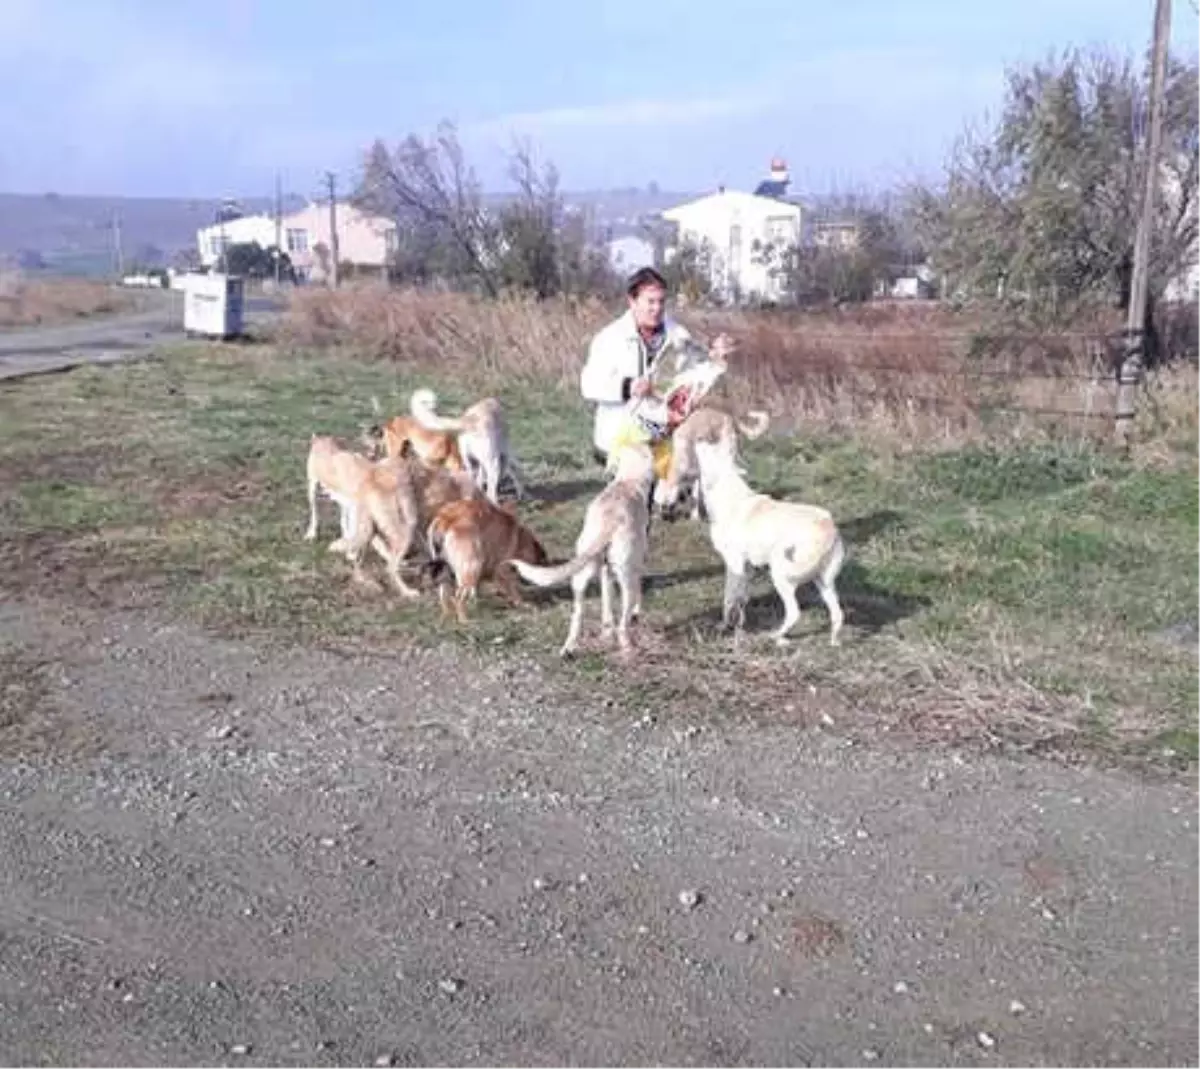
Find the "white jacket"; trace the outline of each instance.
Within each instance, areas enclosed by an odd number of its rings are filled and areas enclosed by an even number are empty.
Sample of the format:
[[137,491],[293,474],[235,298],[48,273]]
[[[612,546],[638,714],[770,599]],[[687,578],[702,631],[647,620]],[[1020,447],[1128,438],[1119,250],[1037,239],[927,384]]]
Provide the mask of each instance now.
[[694,340],[686,328],[668,317],[666,323],[667,337],[652,367],[647,372],[645,348],[631,311],[627,312],[600,330],[592,339],[581,375],[580,386],[582,397],[596,406],[593,439],[596,448],[607,455],[628,401],[631,381],[648,374],[661,389],[677,374],[708,358],[707,350]]

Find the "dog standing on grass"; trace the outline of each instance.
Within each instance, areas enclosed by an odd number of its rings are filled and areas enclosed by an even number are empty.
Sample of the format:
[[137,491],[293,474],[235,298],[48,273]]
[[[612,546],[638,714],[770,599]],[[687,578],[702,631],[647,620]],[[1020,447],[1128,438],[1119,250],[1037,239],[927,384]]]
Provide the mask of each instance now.
[[609,454],[609,466],[616,469],[613,480],[589,503],[573,560],[554,567],[535,566],[515,559],[511,562],[524,579],[542,588],[570,580],[573,593],[573,607],[567,636],[560,655],[569,657],[577,648],[582,622],[584,596],[593,578],[600,577],[602,634],[608,636],[613,631],[612,583],[615,578],[621,596],[621,612],[615,628],[620,650],[627,654],[632,648],[629,632],[630,622],[640,614],[643,576],[648,552],[648,493],[654,477],[652,453],[647,445],[626,445]]
[[512,480],[518,499],[524,498],[524,488],[520,478],[520,468],[512,451],[500,402],[492,397],[484,398],[466,409],[456,418],[442,417],[437,412],[437,398],[432,390],[422,388],[413,392],[410,399],[410,409],[414,420],[426,429],[435,432],[458,432],[458,444],[463,460],[476,476],[478,484],[494,505],[499,503],[499,484],[506,472]]
[[432,577],[439,581],[439,602],[445,615],[449,610],[444,571],[448,568],[455,578],[454,610],[460,623],[467,623],[466,602],[476,596],[481,580],[492,580],[511,605],[518,606],[522,601],[515,569],[510,561],[516,560],[537,566],[547,565],[548,558],[543,546],[533,533],[519,522],[510,506],[498,506],[485,499],[476,498],[451,503],[440,508],[428,529],[427,542]]
[[831,624],[830,644],[837,646],[844,618],[835,584],[846,557],[846,548],[830,512],[814,506],[777,500],[753,490],[745,480],[735,458],[718,445],[698,441],[696,445],[705,502],[709,513],[711,542],[725,563],[726,575],[723,614],[723,625],[739,634],[743,626],[749,568],[766,566],[785,610],[784,621],[773,637],[780,646],[788,643],[788,635],[801,617],[795,589],[812,581],[829,612]]
[[696,454],[697,444],[703,442],[718,446],[736,460],[738,453],[738,432],[754,441],[766,433],[771,419],[765,411],[755,410],[747,412],[744,421],[719,407],[696,408],[673,433],[668,473],[656,488],[655,497],[664,518],[670,520],[676,517],[680,508],[691,498],[693,519],[700,520],[705,515],[699,464]]

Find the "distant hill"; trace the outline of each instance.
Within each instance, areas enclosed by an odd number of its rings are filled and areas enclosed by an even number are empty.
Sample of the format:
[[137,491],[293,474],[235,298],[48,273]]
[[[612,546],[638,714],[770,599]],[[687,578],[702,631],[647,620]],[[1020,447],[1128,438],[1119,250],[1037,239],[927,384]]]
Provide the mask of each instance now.
[[[104,275],[114,270],[113,219],[119,218],[125,265],[169,264],[180,251],[194,248],[196,230],[212,223],[222,201],[173,198],[136,198],[14,194],[0,193],[0,260],[20,263],[30,269],[41,267],[59,274]],[[564,193],[565,203],[590,211],[592,224],[601,235],[610,229],[615,237],[636,226],[639,219],[689,199],[692,194],[632,189]],[[247,214],[273,210],[267,198],[244,198],[238,202]],[[304,206],[303,198],[285,197],[285,212]]]
[[[119,217],[122,248],[125,264],[168,264],[179,251],[195,247],[196,229],[211,224],[222,201],[163,198],[136,198],[9,194],[0,193],[0,258],[63,273],[89,275],[110,273],[114,266],[113,220]],[[268,199],[248,198],[238,202],[247,213],[272,210]],[[287,211],[303,206],[297,197],[284,202]]]

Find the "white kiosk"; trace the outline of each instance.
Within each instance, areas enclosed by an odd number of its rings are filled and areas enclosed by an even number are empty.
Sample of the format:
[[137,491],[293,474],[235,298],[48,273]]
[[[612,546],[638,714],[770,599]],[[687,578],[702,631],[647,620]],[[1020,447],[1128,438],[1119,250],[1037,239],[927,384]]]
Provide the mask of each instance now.
[[244,279],[240,276],[217,273],[191,274],[187,277],[185,288],[184,327],[185,334],[225,339],[238,336],[242,332],[244,313]]

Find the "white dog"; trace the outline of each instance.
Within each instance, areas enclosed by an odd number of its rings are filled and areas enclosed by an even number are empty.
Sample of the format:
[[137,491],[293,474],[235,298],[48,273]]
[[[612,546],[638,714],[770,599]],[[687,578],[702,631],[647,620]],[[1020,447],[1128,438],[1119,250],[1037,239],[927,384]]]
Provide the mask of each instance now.
[[615,629],[621,652],[630,652],[629,624],[640,613],[642,584],[648,549],[648,495],[653,476],[651,450],[645,445],[620,446],[610,457],[610,465],[616,468],[613,480],[589,503],[573,560],[557,566],[541,567],[514,560],[509,562],[528,581],[542,587],[572,580],[573,608],[567,637],[560,654],[569,657],[576,649],[581,629],[584,597],[592,579],[599,575],[603,635],[612,634],[613,622],[611,585],[614,577],[621,595],[621,613]]
[[759,410],[748,412],[744,421],[727,411],[712,406],[695,409],[676,429],[673,436],[667,477],[656,486],[655,499],[665,519],[673,519],[690,496],[692,519],[699,520],[704,517],[702,488],[699,481],[699,465],[696,455],[696,445],[701,442],[711,443],[720,447],[735,460],[738,455],[738,432],[754,441],[766,432],[770,421],[767,413]]
[[696,450],[706,508],[709,514],[711,541],[727,567],[722,622],[740,632],[743,625],[749,568],[768,566],[773,584],[785,608],[784,621],[773,637],[783,646],[800,617],[796,588],[812,581],[831,615],[831,645],[837,645],[844,618],[835,584],[846,557],[845,545],[830,513],[815,506],[776,500],[753,490],[747,483],[735,458],[719,445],[697,441]]
[[480,487],[494,504],[499,504],[499,484],[505,472],[511,477],[518,499],[525,497],[519,474],[519,467],[510,445],[506,425],[499,401],[492,397],[484,398],[468,408],[457,418],[442,417],[437,412],[437,398],[432,390],[422,388],[413,392],[410,399],[410,413],[420,424],[430,430],[459,433],[458,444],[464,460]]

